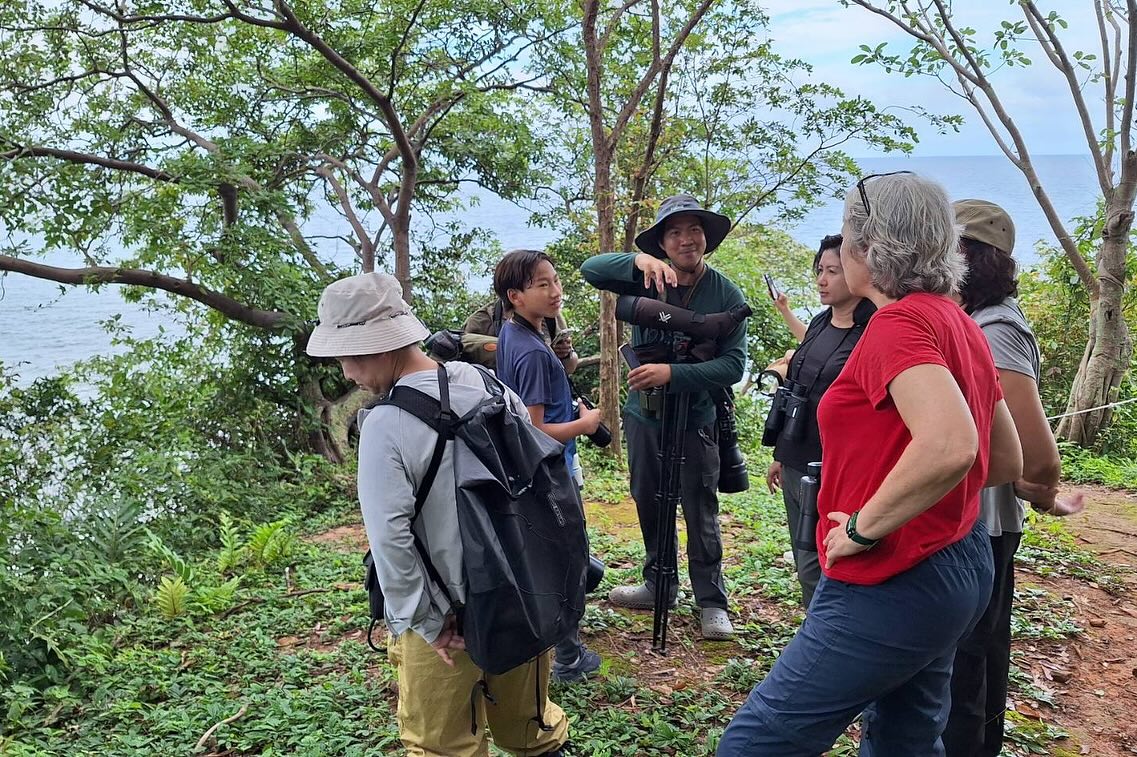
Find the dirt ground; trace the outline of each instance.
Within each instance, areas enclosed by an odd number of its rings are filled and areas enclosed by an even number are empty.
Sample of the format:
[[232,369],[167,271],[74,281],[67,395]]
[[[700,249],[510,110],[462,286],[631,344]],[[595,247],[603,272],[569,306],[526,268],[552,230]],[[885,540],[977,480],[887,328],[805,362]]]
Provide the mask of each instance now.
[[1054,691],[1056,708],[1027,702],[1016,705],[1023,714],[1055,722],[1071,733],[1068,754],[1086,754],[1113,757],[1137,754],[1137,628],[1137,571],[1137,495],[1103,489],[1082,487],[1089,495],[1086,511],[1065,521],[1081,546],[1098,554],[1103,561],[1121,569],[1122,591],[1107,592],[1092,583],[1066,579],[1043,578],[1021,571],[1020,583],[1035,583],[1061,597],[1074,611],[1075,620],[1085,631],[1076,639],[1060,642],[1039,642],[1023,646],[1037,685]]
[[[1016,664],[1028,671],[1040,699],[1013,700],[1013,706],[1025,719],[1062,728],[1071,735],[1054,743],[1051,755],[1137,756],[1137,584],[1137,494],[1080,486],[1089,496],[1086,511],[1065,521],[1080,546],[1093,552],[1116,569],[1121,586],[1111,585],[1108,591],[1095,581],[1044,575],[1022,566],[1017,573],[1019,589],[1041,589],[1084,631],[1072,639],[1015,641]],[[689,686],[704,686],[722,672],[731,658],[746,658],[746,652],[734,642],[702,642],[693,613],[682,606],[671,613],[669,655],[661,657],[651,653],[651,612],[618,611],[630,620],[630,628],[608,629],[589,636],[588,643],[613,664],[613,673],[632,676],[664,697]],[[640,535],[631,503],[613,506],[589,503],[589,522],[605,532],[633,540]],[[784,610],[762,602],[760,596],[740,599],[742,620],[763,625],[784,621]],[[339,543],[356,552],[367,542],[361,526],[344,526],[316,537],[312,541]],[[281,645],[328,643],[316,632],[313,639],[281,638]],[[641,705],[632,697],[616,706],[635,712]],[[724,523],[725,540],[738,536],[732,523]]]
[[[1102,561],[1117,568],[1122,585],[1107,591],[1093,581],[1043,575],[1021,567],[1017,573],[1020,589],[1044,589],[1083,631],[1073,639],[1015,641],[1016,662],[1028,672],[1035,688],[1054,704],[1026,698],[1013,702],[1014,709],[1029,720],[1062,728],[1071,735],[1054,743],[1052,754],[1121,757],[1137,754],[1137,589],[1137,494],[1087,487],[1077,487],[1088,494],[1086,511],[1064,521],[1080,546],[1098,554]],[[671,626],[671,650],[665,658],[651,654],[651,612],[632,613],[632,631],[606,631],[588,640],[605,658],[627,660],[628,673],[663,695],[693,685],[705,684],[721,672],[729,658],[746,656],[737,644],[700,641],[693,613],[680,608],[673,612]],[[633,507],[589,504],[589,520],[604,530],[630,539],[638,536]],[[776,622],[780,613],[756,599],[742,598],[742,617],[761,622]],[[633,698],[618,706],[630,710],[639,707]],[[725,540],[732,539],[732,524],[724,523]]]

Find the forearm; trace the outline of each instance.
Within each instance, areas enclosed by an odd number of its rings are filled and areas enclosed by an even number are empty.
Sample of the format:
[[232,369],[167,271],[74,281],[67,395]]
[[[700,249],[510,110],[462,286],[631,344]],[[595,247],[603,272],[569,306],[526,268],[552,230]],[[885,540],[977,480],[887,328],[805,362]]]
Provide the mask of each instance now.
[[568,356],[560,360],[561,363],[568,375],[575,373],[580,361],[578,354],[574,350],[570,352]]
[[799,343],[803,340],[807,330],[807,325],[798,318],[794,312],[788,308],[778,308],[780,314],[794,338]]
[[974,462],[974,455],[967,456],[944,449],[945,445],[935,440],[921,441],[913,439],[873,496],[861,507],[857,522],[857,531],[867,538],[881,539],[936,504],[962,480]]
[[586,435],[586,422],[580,419],[573,420],[575,421],[560,423],[534,423],[534,426],[542,431],[549,436],[564,444],[574,439],[579,436]]
[[[362,508],[364,521],[379,583],[383,591],[387,618],[396,634],[411,629],[432,643],[441,631],[444,619],[441,609],[434,606],[424,567],[415,546],[410,524],[410,516],[381,511],[378,507],[366,505]],[[361,503],[365,502],[361,490]]]
[[642,295],[646,291],[642,284],[643,275],[635,266],[635,253],[607,253],[593,256],[585,261],[580,268],[583,278],[595,288],[622,294]]

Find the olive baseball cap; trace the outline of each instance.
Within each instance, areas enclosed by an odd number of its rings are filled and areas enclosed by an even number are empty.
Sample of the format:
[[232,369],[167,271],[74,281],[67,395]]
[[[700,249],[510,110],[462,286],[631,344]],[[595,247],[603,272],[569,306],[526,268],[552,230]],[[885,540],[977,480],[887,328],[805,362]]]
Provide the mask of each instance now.
[[1013,222],[1005,210],[992,202],[976,199],[963,199],[953,203],[957,223],[961,227],[961,237],[975,240],[989,245],[1007,254],[1012,254],[1015,240],[1015,230]]

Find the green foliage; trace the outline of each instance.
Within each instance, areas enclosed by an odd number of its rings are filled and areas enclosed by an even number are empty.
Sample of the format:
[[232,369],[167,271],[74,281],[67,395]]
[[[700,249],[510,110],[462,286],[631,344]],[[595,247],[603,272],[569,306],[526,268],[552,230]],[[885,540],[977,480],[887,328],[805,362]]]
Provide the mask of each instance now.
[[165,576],[161,580],[155,595],[155,605],[162,616],[168,619],[175,619],[184,614],[187,608],[190,591],[182,576],[171,577]]
[[297,544],[296,535],[289,530],[291,523],[291,518],[286,518],[257,526],[250,535],[246,549],[254,563],[260,566],[267,567],[286,562],[292,555]]
[[221,548],[218,554],[217,570],[222,575],[235,568],[244,561],[246,554],[246,548],[241,544],[241,540],[238,530],[231,517],[227,512],[222,511],[219,516],[219,532]]
[[160,538],[155,535],[151,535],[151,539],[148,545],[149,549],[165,562],[168,567],[173,570],[177,578],[181,580],[185,585],[191,585],[195,583],[195,571],[190,564],[162,542]]
[[[1114,488],[1137,489],[1137,459],[1099,455],[1073,444],[1060,442],[1059,446],[1061,452],[1063,468],[1063,478],[1071,482],[1084,483],[1097,483]],[[1135,427],[1126,422],[1128,428]]]

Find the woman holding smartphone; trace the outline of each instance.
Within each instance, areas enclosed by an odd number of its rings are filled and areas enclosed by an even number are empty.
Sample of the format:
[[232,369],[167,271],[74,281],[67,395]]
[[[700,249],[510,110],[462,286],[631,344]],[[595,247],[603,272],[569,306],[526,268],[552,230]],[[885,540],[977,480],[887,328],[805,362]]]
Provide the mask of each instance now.
[[[794,333],[801,343],[788,362],[786,383],[777,397],[801,406],[795,418],[784,413],[785,420],[772,432],[769,422],[762,443],[774,447],[774,461],[768,469],[767,484],[771,493],[782,490],[798,579],[801,586],[803,607],[808,608],[821,574],[817,551],[800,549],[793,537],[801,513],[801,479],[809,463],[823,460],[816,414],[817,406],[825,392],[841,371],[875,309],[871,301],[852,294],[846,284],[840,258],[841,234],[822,238],[813,264],[820,301],[827,307],[806,326],[802,324],[800,334]],[[771,287],[771,293],[779,307],[786,296]]]

